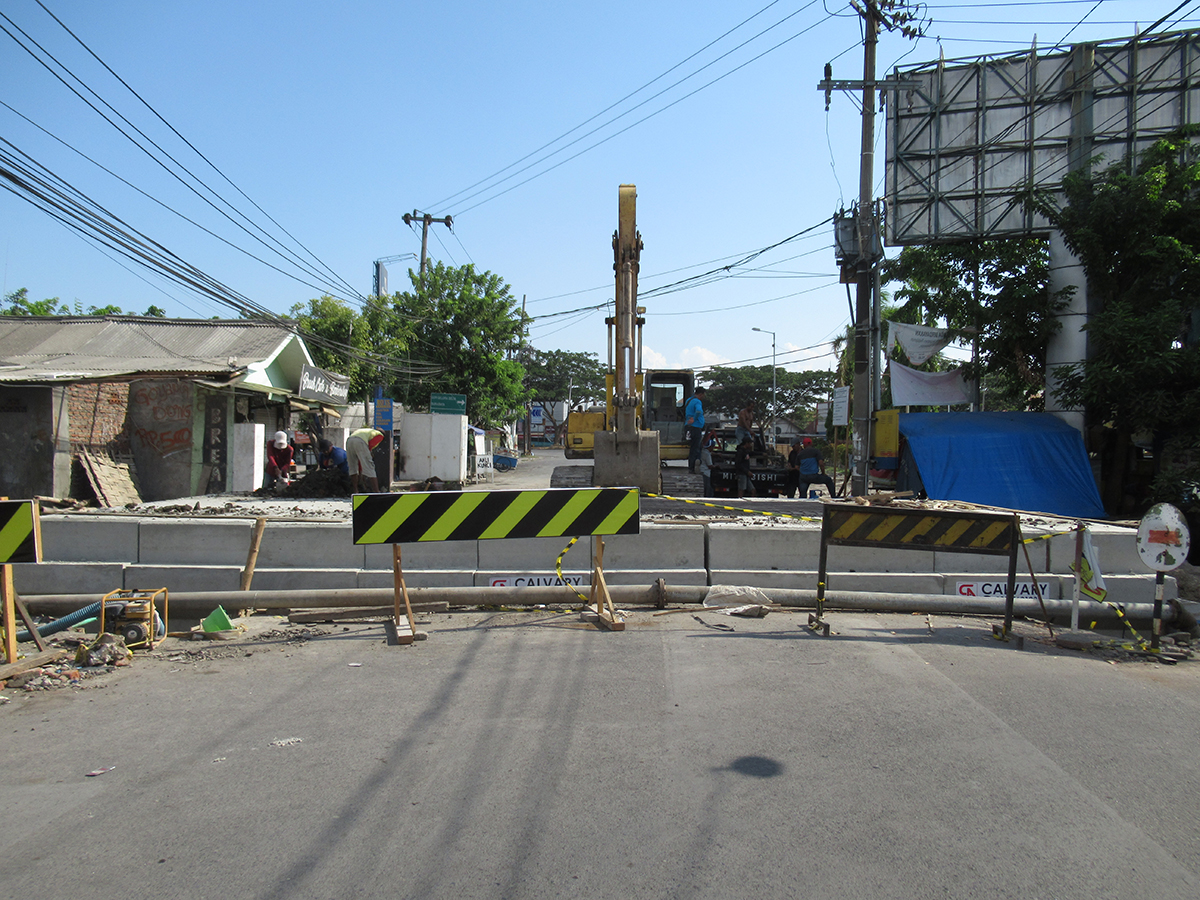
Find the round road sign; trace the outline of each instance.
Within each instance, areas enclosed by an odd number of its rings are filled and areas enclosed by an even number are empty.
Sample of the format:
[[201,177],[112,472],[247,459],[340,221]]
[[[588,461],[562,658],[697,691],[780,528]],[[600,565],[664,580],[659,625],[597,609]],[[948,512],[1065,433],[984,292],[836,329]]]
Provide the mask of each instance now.
[[1190,536],[1186,521],[1180,510],[1170,504],[1163,503],[1153,506],[1142,519],[1136,537],[1137,548],[1142,561],[1151,569],[1162,572],[1175,569],[1185,561],[1189,552]]

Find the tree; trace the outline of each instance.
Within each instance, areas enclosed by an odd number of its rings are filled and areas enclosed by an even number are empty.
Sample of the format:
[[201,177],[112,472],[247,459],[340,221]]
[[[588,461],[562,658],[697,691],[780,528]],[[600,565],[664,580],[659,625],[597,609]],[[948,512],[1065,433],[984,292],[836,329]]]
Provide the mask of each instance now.
[[422,276],[409,271],[414,289],[392,296],[388,310],[389,317],[399,317],[411,334],[411,354],[414,361],[429,363],[433,368],[428,374],[403,376],[393,383],[394,396],[411,409],[427,408],[431,392],[466,394],[468,418],[481,426],[496,426],[509,422],[528,397],[523,384],[524,368],[513,356],[519,348],[526,320],[501,277],[490,272],[477,272],[472,264],[452,268],[440,262],[431,264]]
[[[750,401],[754,401],[761,420],[765,420],[771,413],[772,377],[772,366],[745,366],[741,367],[714,367],[708,371],[709,388],[705,401],[706,409],[732,416]],[[775,374],[776,416],[802,421],[812,416],[817,402],[825,400],[835,381],[835,373],[827,371],[793,371],[777,368]]]
[[374,385],[379,382],[380,362],[372,365],[371,354],[388,342],[385,338],[374,331],[366,317],[339,300],[326,295],[292,307],[290,315],[299,325],[317,367],[350,377],[349,400],[362,400],[371,396]]
[[[1090,314],[1088,322],[1089,352],[1087,361],[1059,370],[1062,398],[1068,405],[1084,407],[1102,455],[1104,500],[1110,512],[1136,512],[1153,498],[1199,507],[1200,463],[1194,448],[1200,444],[1200,304],[1200,153],[1190,139],[1192,132],[1183,132],[1152,145],[1135,163],[1126,157],[1094,177],[1086,172],[1071,173],[1063,181],[1065,203],[1060,206],[1047,197],[1034,197],[1033,204],[1060,230],[1068,247],[1079,257],[1087,277]],[[1142,433],[1154,451],[1156,487],[1138,484],[1131,439]],[[1163,458],[1184,459],[1182,468],[1162,469]]]
[[[29,301],[27,288],[20,288],[4,296],[3,301],[8,306],[0,310],[4,315],[23,316],[64,316],[72,314],[72,310],[57,297],[45,299],[41,301]],[[102,307],[90,306],[85,314],[82,310],[82,304],[76,301],[74,314],[91,316],[126,315],[121,308],[112,304]],[[165,311],[152,304],[142,316],[165,318]]]
[[12,316],[43,316],[70,315],[70,309],[56,297],[37,301],[28,300],[28,293],[26,288],[20,288],[4,296],[3,304],[7,304],[2,313]]
[[1048,242],[1041,237],[905,247],[896,259],[885,261],[882,276],[885,282],[898,282],[902,285],[893,292],[894,308],[883,316],[899,322],[946,327],[968,338],[977,333],[979,362],[964,364],[965,376],[980,380],[988,390],[984,405],[993,410],[1043,410],[1047,342],[1060,325],[1054,317],[1067,301],[1062,291],[1055,297],[1048,292],[1049,268]]
[[525,372],[525,384],[530,400],[543,403],[550,418],[549,424],[556,427],[559,423],[553,417],[553,408],[559,401],[568,401],[572,404],[603,401],[605,397],[605,373],[596,353],[557,350],[543,351],[528,346],[522,352],[521,357]]

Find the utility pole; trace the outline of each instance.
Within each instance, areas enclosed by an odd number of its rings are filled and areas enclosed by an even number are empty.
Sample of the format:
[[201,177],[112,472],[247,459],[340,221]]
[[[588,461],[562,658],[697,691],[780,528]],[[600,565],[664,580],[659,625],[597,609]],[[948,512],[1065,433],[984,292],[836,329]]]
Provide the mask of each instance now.
[[921,29],[910,24],[915,16],[904,10],[903,0],[850,0],[851,5],[864,20],[864,55],[862,82],[833,81],[831,65],[826,64],[824,80],[817,87],[825,91],[827,110],[833,89],[862,91],[862,125],[859,196],[855,221],[855,251],[853,256],[843,256],[843,267],[845,281],[853,280],[856,285],[853,402],[853,441],[854,467],[851,478],[851,495],[862,496],[868,492],[869,457],[872,451],[871,436],[874,418],[873,376],[879,365],[877,343],[871,341],[872,332],[877,330],[873,302],[879,262],[882,257],[882,242],[873,197],[876,88],[896,88],[900,86],[876,81],[876,51],[880,26],[899,30],[908,38],[920,36]]
[[426,270],[428,233],[430,225],[434,223],[444,224],[448,228],[452,228],[452,219],[450,215],[440,218],[436,218],[427,213],[422,214],[415,209],[411,214],[405,213],[402,218],[404,224],[409,225],[414,221],[419,220],[422,224],[422,241],[419,270],[419,275],[424,275]]

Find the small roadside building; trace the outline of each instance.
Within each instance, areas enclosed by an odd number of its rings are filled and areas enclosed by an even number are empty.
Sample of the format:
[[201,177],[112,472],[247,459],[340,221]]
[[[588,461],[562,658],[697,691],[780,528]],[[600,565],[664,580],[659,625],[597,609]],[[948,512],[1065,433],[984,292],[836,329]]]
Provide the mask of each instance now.
[[0,496],[87,497],[89,484],[81,463],[96,461],[128,468],[144,500],[161,500],[207,493],[253,490],[261,486],[266,438],[278,430],[288,430],[298,414],[337,417],[347,401],[348,379],[316,368],[304,341],[286,323],[245,320],[186,320],[128,316],[0,317]]

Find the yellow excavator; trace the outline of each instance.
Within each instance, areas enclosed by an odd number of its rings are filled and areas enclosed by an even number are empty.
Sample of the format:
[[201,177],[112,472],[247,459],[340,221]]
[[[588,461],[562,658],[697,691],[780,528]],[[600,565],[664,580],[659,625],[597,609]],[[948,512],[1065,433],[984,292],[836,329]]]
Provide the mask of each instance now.
[[565,455],[568,459],[594,459],[593,485],[600,486],[635,486],[648,491],[658,491],[661,483],[659,470],[663,460],[688,458],[688,445],[684,430],[684,405],[694,391],[695,379],[692,370],[642,370],[642,332],[645,309],[637,306],[637,279],[643,242],[636,228],[636,186],[623,184],[619,188],[618,228],[613,237],[615,281],[615,315],[606,319],[608,330],[608,361],[605,408],[568,413]]

